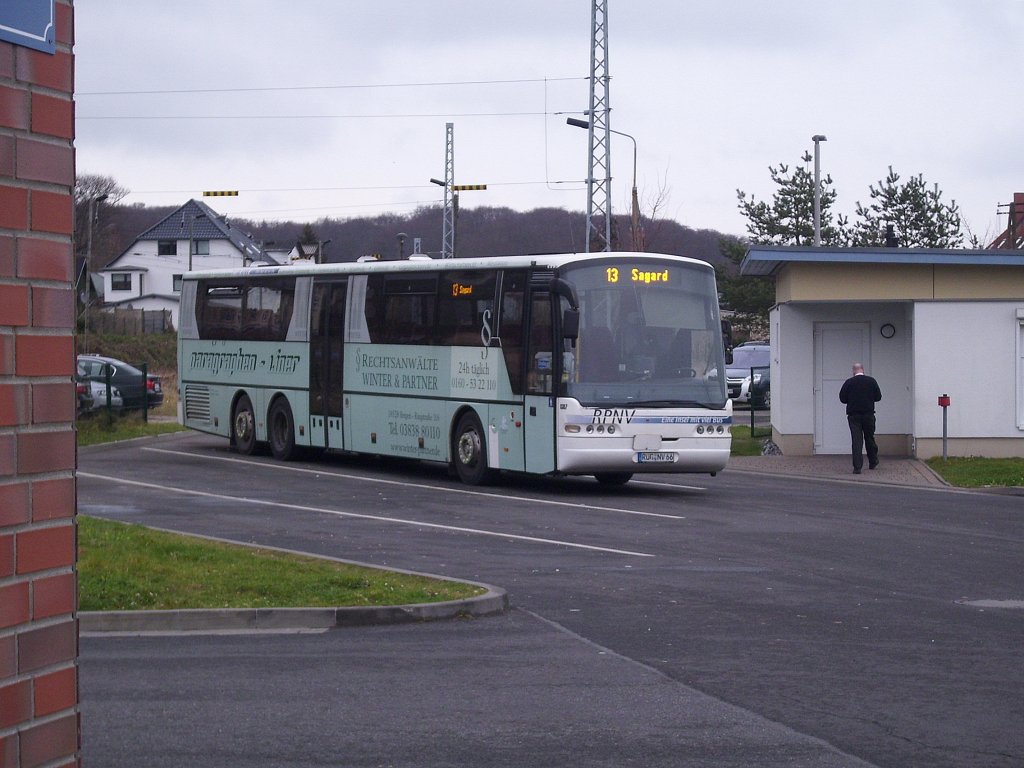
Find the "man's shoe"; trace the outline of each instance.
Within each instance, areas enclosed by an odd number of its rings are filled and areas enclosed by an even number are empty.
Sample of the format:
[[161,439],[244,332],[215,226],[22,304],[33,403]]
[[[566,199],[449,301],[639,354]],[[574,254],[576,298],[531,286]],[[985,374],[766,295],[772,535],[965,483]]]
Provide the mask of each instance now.
[[876,462],[869,464],[869,469],[873,470],[877,468],[879,466],[879,462],[876,461]]
[[861,474],[861,470],[859,469],[853,469],[853,474]]

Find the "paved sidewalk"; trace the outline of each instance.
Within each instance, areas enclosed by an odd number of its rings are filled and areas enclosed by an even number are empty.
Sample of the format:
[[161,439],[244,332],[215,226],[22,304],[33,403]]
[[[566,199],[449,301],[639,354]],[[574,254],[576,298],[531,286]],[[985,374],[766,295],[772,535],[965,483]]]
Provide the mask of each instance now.
[[780,475],[785,475],[848,480],[854,482],[861,482],[941,488],[951,487],[923,462],[914,458],[882,456],[878,467],[874,470],[868,470],[866,460],[862,475],[853,475],[851,459],[845,455],[791,456],[775,455],[760,456],[732,456],[725,471],[738,471]]

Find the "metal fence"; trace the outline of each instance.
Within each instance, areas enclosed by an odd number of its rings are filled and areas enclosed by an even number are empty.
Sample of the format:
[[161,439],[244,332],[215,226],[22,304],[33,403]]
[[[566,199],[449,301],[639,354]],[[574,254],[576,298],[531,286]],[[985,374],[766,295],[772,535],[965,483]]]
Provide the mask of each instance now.
[[[750,401],[750,433],[752,438],[761,437],[771,437],[772,433],[770,418],[770,396],[763,395],[765,391],[770,392],[770,366],[756,366],[751,368]],[[755,388],[754,380],[757,374],[761,379],[761,385],[757,399],[758,404],[763,401],[762,407],[769,412],[768,422],[759,429],[757,424],[754,392]]]
[[89,331],[100,334],[135,336],[139,335],[170,332],[174,330],[171,320],[171,310],[116,309],[100,311],[89,311],[84,318]]

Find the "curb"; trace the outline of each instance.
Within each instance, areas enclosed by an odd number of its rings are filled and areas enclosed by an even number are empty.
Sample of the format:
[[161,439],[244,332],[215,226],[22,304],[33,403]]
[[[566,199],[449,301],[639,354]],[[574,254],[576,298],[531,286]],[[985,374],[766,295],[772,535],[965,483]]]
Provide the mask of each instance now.
[[506,613],[510,606],[505,590],[481,584],[489,590],[484,595],[464,600],[391,606],[304,608],[210,609],[139,611],[80,612],[78,616],[80,634],[242,631],[287,631],[316,630],[482,617]]
[[402,605],[374,606],[154,610],[81,612],[77,614],[80,634],[247,631],[313,631],[337,628],[422,622],[463,618],[475,618],[507,613],[510,607],[506,590],[485,583],[313,554],[306,552],[151,526],[145,526],[152,530],[243,547],[255,548],[369,568],[468,584],[485,589],[485,594],[460,600]]
[[867,472],[855,478],[849,474],[849,468],[840,471],[824,462],[818,462],[816,467],[814,457],[786,457],[778,456],[731,457],[726,471],[741,473],[769,475],[777,477],[790,477],[811,480],[823,480],[839,482],[938,490],[969,490],[952,486],[922,460],[909,457],[895,460],[883,456],[883,464],[891,467],[893,461],[899,461],[903,469],[896,477],[881,470],[879,475]]

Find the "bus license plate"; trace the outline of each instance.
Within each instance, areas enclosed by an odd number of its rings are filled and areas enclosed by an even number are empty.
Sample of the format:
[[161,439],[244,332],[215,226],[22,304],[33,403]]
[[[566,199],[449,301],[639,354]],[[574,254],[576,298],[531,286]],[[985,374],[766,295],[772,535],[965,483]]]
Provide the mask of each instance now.
[[678,459],[678,454],[671,452],[639,452],[637,455],[637,463],[675,463]]

